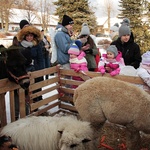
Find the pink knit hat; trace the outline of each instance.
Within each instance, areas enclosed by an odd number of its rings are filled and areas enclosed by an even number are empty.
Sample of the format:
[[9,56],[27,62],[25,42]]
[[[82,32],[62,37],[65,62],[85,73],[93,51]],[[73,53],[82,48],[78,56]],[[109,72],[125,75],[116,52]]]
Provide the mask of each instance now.
[[69,54],[79,55],[80,53],[80,51],[78,47],[74,42],[69,49],[68,51],[68,55]]
[[142,55],[142,64],[147,65],[149,65],[150,63],[150,51],[148,51]]

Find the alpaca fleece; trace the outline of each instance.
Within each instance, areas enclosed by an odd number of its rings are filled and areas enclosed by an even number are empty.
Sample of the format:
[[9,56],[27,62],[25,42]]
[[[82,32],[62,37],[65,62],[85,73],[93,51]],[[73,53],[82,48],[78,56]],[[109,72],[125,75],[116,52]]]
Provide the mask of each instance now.
[[81,117],[84,121],[88,121],[95,125],[99,126],[101,124],[105,123],[106,120],[110,121],[109,122],[117,124],[126,126],[129,125],[135,128],[136,130],[145,132],[146,133],[150,133],[150,96],[148,93],[132,84],[122,81],[120,81],[116,79],[105,77],[95,77],[95,78],[88,80],[82,84],[75,90],[73,99],[75,106]]

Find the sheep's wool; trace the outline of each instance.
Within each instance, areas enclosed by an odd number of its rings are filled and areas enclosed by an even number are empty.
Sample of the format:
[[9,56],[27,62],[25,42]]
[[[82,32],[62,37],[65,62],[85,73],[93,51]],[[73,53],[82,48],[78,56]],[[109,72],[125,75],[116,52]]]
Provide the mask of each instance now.
[[93,131],[90,126],[90,123],[77,120],[76,118],[72,116],[56,117],[45,117],[41,116],[37,117],[33,116],[32,117],[24,118],[9,124],[3,128],[2,132],[1,130],[1,135],[6,135],[11,136],[13,143],[14,143],[19,146],[19,149],[24,150],[76,150],[92,150],[95,148],[93,147],[90,148],[91,141],[88,140],[92,140]]

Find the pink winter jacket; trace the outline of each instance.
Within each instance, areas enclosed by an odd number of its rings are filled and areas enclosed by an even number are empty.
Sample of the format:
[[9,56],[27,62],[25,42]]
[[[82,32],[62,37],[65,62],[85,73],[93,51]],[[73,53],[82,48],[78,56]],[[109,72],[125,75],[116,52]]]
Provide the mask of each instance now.
[[[122,57],[122,55],[120,51],[115,59],[110,59],[112,60],[108,59],[107,58],[106,54],[104,55],[103,56],[100,60],[99,64],[98,65],[98,71],[102,73],[103,75],[106,71],[106,73],[110,73],[111,76],[114,76],[119,74],[120,72],[120,68],[121,64],[123,66],[125,66],[124,61]],[[108,72],[106,69],[106,67],[109,67],[110,69]]]
[[87,64],[87,62],[84,56],[85,56],[85,52],[81,51],[81,53],[75,58],[70,58],[69,63],[70,61],[70,68],[78,72],[81,71],[88,71]]

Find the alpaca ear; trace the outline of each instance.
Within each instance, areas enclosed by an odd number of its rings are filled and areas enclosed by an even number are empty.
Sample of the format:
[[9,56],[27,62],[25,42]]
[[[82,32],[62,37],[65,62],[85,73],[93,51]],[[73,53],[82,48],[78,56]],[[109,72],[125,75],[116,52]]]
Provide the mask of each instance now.
[[83,138],[82,143],[86,143],[91,141],[91,139],[84,139]]

